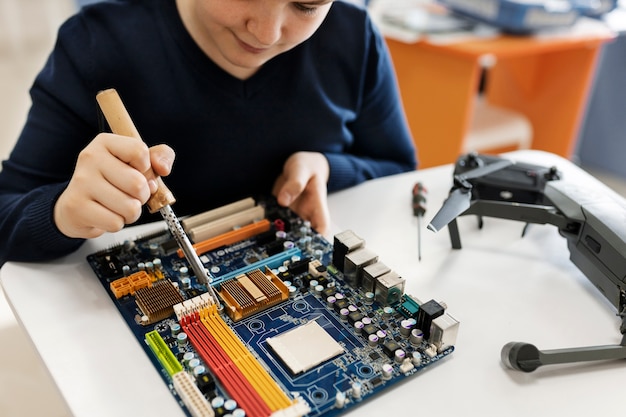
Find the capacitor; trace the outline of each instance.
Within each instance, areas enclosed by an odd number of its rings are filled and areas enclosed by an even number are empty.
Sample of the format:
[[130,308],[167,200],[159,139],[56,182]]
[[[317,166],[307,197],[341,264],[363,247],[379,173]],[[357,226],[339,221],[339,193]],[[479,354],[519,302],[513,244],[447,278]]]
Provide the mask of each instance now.
[[199,359],[197,358],[192,358],[188,363],[188,368],[193,371],[196,367],[200,366],[201,363]]
[[292,241],[286,241],[284,242],[283,243],[283,247],[286,251],[287,250],[291,249],[295,247],[295,243]]
[[242,408],[238,408],[232,411],[232,417],[245,417],[246,415],[245,410],[241,409]]
[[320,295],[324,289],[324,286],[320,284],[319,284],[315,286],[314,290],[315,294]]
[[310,236],[305,236],[301,238],[299,242],[300,247],[304,249],[305,251],[309,251],[311,248],[311,244],[312,240]]
[[383,308],[383,317],[385,318],[389,318],[394,315],[395,310],[391,307],[387,306]]
[[400,326],[400,334],[404,337],[409,337],[411,331],[415,325],[416,324],[416,320],[412,318],[408,318],[410,319],[405,319],[401,321]]
[[411,357],[412,362],[416,367],[421,365],[422,361],[422,357],[420,353],[416,351],[413,351]]
[[205,366],[201,365],[196,365],[198,366],[193,367],[193,374],[196,378],[197,377],[204,374],[206,371],[206,370]]
[[187,344],[188,337],[186,333],[182,332],[181,332],[177,334],[176,339],[177,337],[177,342],[179,347],[185,347]]
[[348,308],[341,308],[339,312],[340,319],[343,321],[347,321],[349,316],[350,312]]
[[328,296],[326,300],[327,307],[332,308],[335,303],[338,300],[334,297],[336,296]]
[[130,273],[131,269],[129,265],[123,265],[122,270],[124,276],[128,276]]
[[137,268],[142,271],[146,269],[145,264],[144,262],[140,262],[137,264]]
[[397,363],[401,363],[405,360],[406,356],[406,352],[404,350],[400,349],[399,349],[394,352],[394,361]]
[[149,272],[155,271],[154,270],[154,266],[153,262],[149,261],[145,263],[145,269]]
[[393,375],[393,366],[390,364],[386,363],[382,365],[382,367],[381,371],[383,379],[391,379],[391,378]]
[[153,255],[155,255],[159,253],[159,245],[156,243],[150,243],[149,246],[150,253]]
[[297,294],[298,293],[297,288],[293,285],[289,285],[291,286],[288,286],[289,297],[292,298],[294,298]]
[[309,284],[309,288],[312,290],[314,290],[314,289],[318,284],[319,286],[319,282],[316,280],[311,280]]
[[214,409],[218,410],[223,409],[225,401],[224,397],[220,396],[215,396],[211,401],[211,405]]
[[379,338],[378,337],[376,334],[370,334],[368,337],[368,345],[372,347],[374,347],[378,345]]
[[423,332],[419,329],[413,329],[410,334],[409,341],[413,346],[417,346],[421,344],[424,338],[424,336]]
[[366,316],[361,319],[361,320],[364,325],[368,325],[372,324],[372,319],[370,317]]
[[185,277],[180,279],[181,284],[183,289],[190,289],[191,287],[191,278],[187,277]]
[[363,322],[361,321],[356,321],[353,326],[356,334],[361,334],[362,330],[364,326]]
[[192,352],[185,352],[183,356],[183,364],[186,366],[188,366],[190,360],[194,359],[195,358],[195,354]]
[[179,270],[179,275],[181,278],[181,279],[189,276],[189,272],[188,267],[184,266],[181,266]]
[[378,338],[380,343],[383,343],[387,336],[387,334],[384,330],[380,329],[382,330],[377,330],[376,334]]
[[369,291],[365,293],[365,297],[364,302],[366,305],[372,305],[375,299],[375,294],[372,292]]
[[162,270],[162,262],[160,258],[154,258],[152,262],[154,266],[155,270]]
[[231,412],[235,410],[237,407],[237,403],[236,401],[232,399],[227,399],[224,404],[224,408],[227,412]]
[[278,230],[275,234],[276,238],[279,239],[286,239],[287,237],[287,233],[283,230]]

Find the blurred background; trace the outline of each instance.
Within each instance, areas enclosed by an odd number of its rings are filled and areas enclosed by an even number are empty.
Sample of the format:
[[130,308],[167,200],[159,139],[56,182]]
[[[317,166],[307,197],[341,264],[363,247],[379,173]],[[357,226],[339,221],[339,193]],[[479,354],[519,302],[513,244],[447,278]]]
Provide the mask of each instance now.
[[[28,91],[37,73],[43,65],[48,54],[53,45],[59,25],[76,10],[77,6],[74,0],[0,0],[0,159],[6,159],[18,136],[25,119],[30,103]],[[27,336],[18,324],[5,299],[0,291],[0,417],[35,416],[64,417],[69,416],[64,403],[51,379]]]
[[[25,119],[30,103],[28,90],[54,43],[57,28],[68,17],[77,10],[78,2],[74,0],[0,0],[0,160],[6,159],[18,136]],[[0,417],[37,416],[55,417],[68,416],[65,405],[27,336],[17,322],[1,292],[0,293]],[[619,175],[619,171],[603,166],[604,156],[595,156],[601,147],[610,155],[612,149],[618,149],[626,143],[626,129],[615,128],[606,120],[607,112],[591,109],[602,114],[593,114],[593,122],[582,123],[581,135],[586,137],[579,149],[585,150],[594,155],[587,166],[582,165],[614,189],[626,196],[626,176]],[[623,54],[608,48],[626,48],[622,39],[607,45],[608,52],[603,56],[594,90],[589,100],[596,109],[613,107],[612,101],[626,97],[626,63]],[[621,81],[616,85],[610,81],[614,73],[621,74]],[[613,158],[623,158],[624,152],[613,152]],[[622,118],[615,123],[626,124],[626,118]],[[578,156],[584,165],[586,158]],[[588,138],[597,139],[596,143]],[[94,1],[82,1],[87,4]],[[623,168],[626,164],[619,164]]]

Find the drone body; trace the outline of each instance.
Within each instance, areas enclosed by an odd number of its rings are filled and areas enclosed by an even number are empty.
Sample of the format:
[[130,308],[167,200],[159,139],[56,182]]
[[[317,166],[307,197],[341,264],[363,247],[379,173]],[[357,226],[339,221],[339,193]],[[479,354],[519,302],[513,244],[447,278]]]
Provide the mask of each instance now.
[[[461,249],[461,243],[456,218],[462,215],[477,214],[481,228],[483,216],[521,221],[526,223],[549,224],[556,226],[560,234],[566,238],[571,260],[615,307],[622,320],[620,332],[626,336],[626,202],[617,200],[596,191],[583,188],[577,184],[562,178],[556,167],[547,167],[515,162],[496,156],[469,154],[460,157],[456,163],[454,173],[454,184],[447,199],[427,228],[436,232],[448,224],[453,249]],[[626,344],[625,336],[621,345]]]

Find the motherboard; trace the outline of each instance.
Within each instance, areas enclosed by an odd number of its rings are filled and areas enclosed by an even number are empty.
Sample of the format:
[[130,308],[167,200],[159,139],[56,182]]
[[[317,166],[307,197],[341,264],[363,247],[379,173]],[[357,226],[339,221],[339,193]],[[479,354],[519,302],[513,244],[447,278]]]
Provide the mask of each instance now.
[[445,303],[432,300],[423,301],[405,292],[405,278],[382,262],[356,233],[348,229],[334,236],[332,244],[291,211],[270,201],[256,201],[249,198],[181,221],[211,279],[197,280],[168,229],[130,240],[88,256],[88,262],[184,413],[192,417],[216,416],[249,417],[338,416],[393,387],[396,383],[415,376],[453,352],[460,323],[447,312]]

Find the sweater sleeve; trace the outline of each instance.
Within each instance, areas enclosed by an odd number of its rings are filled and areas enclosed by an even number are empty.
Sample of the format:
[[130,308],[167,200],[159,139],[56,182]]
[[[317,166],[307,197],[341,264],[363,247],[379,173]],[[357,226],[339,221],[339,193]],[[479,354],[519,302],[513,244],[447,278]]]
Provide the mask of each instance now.
[[[67,29],[67,23],[61,30],[56,46],[30,90],[32,104],[22,131],[8,160],[3,162],[0,176],[0,265],[7,261],[44,261],[60,257],[76,250],[85,240],[68,238],[58,230],[53,220],[53,210],[58,197],[66,187],[74,167],[77,154],[95,134],[83,117],[75,112],[78,103],[76,91],[67,85],[79,85],[77,71],[64,44],[62,32]],[[87,114],[86,104],[81,102]]]
[[358,116],[350,127],[354,136],[354,142],[349,152],[333,153],[325,153],[330,165],[329,191],[334,191],[353,186],[370,179],[413,170],[417,168],[416,152],[403,110],[393,67],[384,39],[368,19],[366,27],[368,34],[364,66],[362,102]]

